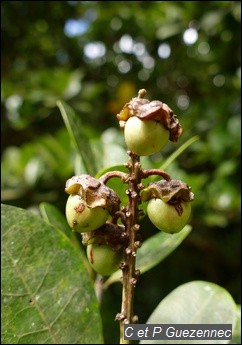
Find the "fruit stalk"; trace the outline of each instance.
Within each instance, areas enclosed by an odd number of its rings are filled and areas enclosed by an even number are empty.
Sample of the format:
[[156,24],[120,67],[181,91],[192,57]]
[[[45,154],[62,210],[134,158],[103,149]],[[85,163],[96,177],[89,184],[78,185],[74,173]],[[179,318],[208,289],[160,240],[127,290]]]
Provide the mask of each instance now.
[[125,251],[125,257],[123,271],[123,283],[122,298],[121,313],[116,317],[120,322],[120,344],[128,344],[129,340],[124,340],[124,334],[123,329],[124,324],[134,323],[138,317],[134,315],[133,308],[134,294],[137,281],[139,275],[139,271],[135,269],[136,259],[136,252],[138,247],[139,241],[137,241],[137,236],[139,229],[138,221],[139,213],[140,194],[141,178],[141,170],[140,157],[129,150],[128,152],[130,160],[127,166],[130,171],[128,181],[128,188],[126,192],[129,198],[129,202],[125,210],[126,220],[125,229],[128,240],[128,244]]

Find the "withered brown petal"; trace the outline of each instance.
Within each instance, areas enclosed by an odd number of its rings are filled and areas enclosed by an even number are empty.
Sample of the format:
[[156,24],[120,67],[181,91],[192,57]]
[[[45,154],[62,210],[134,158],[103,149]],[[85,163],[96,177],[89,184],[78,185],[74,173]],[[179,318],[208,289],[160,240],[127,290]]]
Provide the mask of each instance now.
[[86,201],[89,207],[93,208],[98,206],[103,207],[108,210],[108,212],[112,215],[117,211],[118,211],[120,203],[120,200],[116,192],[111,189],[104,184],[102,183],[98,189],[94,191],[95,190],[88,189],[86,193]]
[[178,180],[170,180],[172,181],[161,180],[161,181],[150,183],[148,187],[144,189],[145,193],[144,195],[145,197],[149,196],[149,198],[159,198],[163,200],[164,202],[177,201],[186,201],[184,202],[192,201],[194,197],[194,195],[191,191],[191,189],[187,184],[182,181]]
[[142,98],[136,97],[134,98],[128,103],[130,107],[134,110],[135,114],[138,112],[140,107],[146,104],[149,104],[150,102],[149,100]]
[[119,114],[117,114],[117,117],[119,121],[127,121],[131,115],[131,112],[128,106],[128,104],[125,104],[125,105],[122,110],[121,110]]
[[137,117],[138,117],[143,120],[148,120],[146,119],[157,121],[161,123],[170,133],[169,139],[174,142],[178,142],[177,141],[182,132],[182,128],[176,116],[173,112],[168,106],[168,105],[159,101],[155,100],[147,104],[140,106],[137,112]]
[[178,140],[178,139],[182,133],[182,128],[176,116],[172,112],[172,116],[170,118],[170,135],[169,139],[174,142],[177,142]]
[[159,101],[156,100],[140,106],[137,112],[137,117],[139,117],[141,119],[150,119],[161,122],[168,130],[169,123],[168,118],[169,120],[169,113],[167,113],[167,111],[163,109],[163,103]]
[[68,180],[67,179],[65,191],[69,194],[77,194],[81,196],[85,201],[89,207],[94,208],[99,206],[104,208],[108,210],[111,215],[116,212],[119,208],[120,200],[116,192],[108,187],[101,181],[87,174],[82,174],[84,175],[74,176]]

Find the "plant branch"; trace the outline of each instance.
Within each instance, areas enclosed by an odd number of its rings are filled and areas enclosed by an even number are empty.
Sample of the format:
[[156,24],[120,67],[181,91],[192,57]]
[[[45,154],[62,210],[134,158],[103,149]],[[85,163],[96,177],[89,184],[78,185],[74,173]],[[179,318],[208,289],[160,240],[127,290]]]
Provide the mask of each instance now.
[[119,171],[111,171],[109,172],[108,172],[103,175],[98,179],[105,184],[106,184],[109,179],[116,177],[120,178],[124,183],[127,183],[129,174]]
[[162,176],[165,180],[169,181],[171,180],[171,176],[166,172],[164,170],[156,169],[150,169],[148,170],[143,170],[141,173],[141,178],[147,178],[148,176],[155,175]]
[[141,177],[141,170],[140,157],[132,152],[128,151],[130,158],[130,160],[127,166],[130,172],[128,179],[128,189],[126,192],[129,198],[129,202],[125,212],[126,218],[125,230],[128,240],[128,244],[125,250],[125,258],[123,268],[123,285],[122,298],[121,313],[117,314],[116,319],[120,321],[120,344],[129,344],[129,340],[124,340],[124,324],[127,324],[137,322],[137,316],[134,316],[133,307],[135,287],[140,273],[139,270],[135,270],[137,245],[137,234],[139,230],[138,220],[139,214],[140,193]]
[[118,221],[119,217],[124,225],[126,224],[126,217],[125,212],[121,211],[117,211],[113,217],[111,223],[116,224],[117,224],[117,219]]

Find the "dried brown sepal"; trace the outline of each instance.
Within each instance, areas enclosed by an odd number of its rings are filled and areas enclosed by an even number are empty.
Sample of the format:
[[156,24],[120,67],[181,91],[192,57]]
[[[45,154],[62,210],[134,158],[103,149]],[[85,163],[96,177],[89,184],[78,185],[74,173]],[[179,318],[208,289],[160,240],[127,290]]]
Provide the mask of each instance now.
[[123,234],[125,230],[124,226],[120,226],[109,222],[106,222],[105,224],[98,229],[92,232],[88,233],[83,233],[82,236],[82,243],[86,246],[93,243],[98,244],[103,244],[108,245],[114,249],[115,250],[119,250],[127,245],[127,238],[124,238]]
[[117,115],[118,121],[119,119],[120,127],[124,126],[121,124],[125,124],[125,122],[132,116],[138,116],[139,108],[143,105],[150,103],[147,99],[140,98],[138,97],[134,97],[130,102],[126,103],[120,113],[118,114]]
[[113,216],[115,212],[119,210],[120,200],[116,192],[97,179],[96,179],[89,175],[84,174],[79,176],[73,176],[72,178],[68,179],[66,183],[65,192],[69,194],[76,194],[82,197],[83,200],[87,203],[88,207],[93,208],[98,207],[102,207],[108,210],[109,214]]
[[161,181],[150,183],[147,188],[143,189],[141,192],[141,197],[142,201],[147,201],[153,198],[158,198],[169,204],[178,204],[182,202],[182,201],[187,202],[191,201],[194,199],[194,195],[191,191],[191,187],[190,187],[185,183],[179,180],[172,180],[168,181],[164,180],[161,180]]
[[176,143],[178,139],[182,132],[182,128],[176,116],[167,104],[160,102],[162,101],[155,100],[150,102],[146,99],[142,98],[145,94],[145,90],[139,90],[139,96],[134,98],[129,102],[125,104],[125,105],[121,111],[117,116],[119,121],[120,127],[124,127],[126,122],[130,117],[135,116],[144,121],[147,120],[153,120],[161,123],[170,133],[169,140]]

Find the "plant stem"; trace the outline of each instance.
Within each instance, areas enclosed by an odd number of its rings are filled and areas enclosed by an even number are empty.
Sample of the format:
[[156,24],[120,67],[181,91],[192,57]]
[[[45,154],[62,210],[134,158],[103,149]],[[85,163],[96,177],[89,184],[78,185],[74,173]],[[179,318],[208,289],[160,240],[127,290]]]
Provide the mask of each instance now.
[[171,176],[166,172],[164,170],[156,169],[150,169],[148,170],[143,170],[142,173],[142,178],[147,178],[149,176],[153,175],[162,176],[165,180],[169,181],[171,180]]
[[135,287],[139,276],[139,271],[135,269],[137,245],[137,235],[139,228],[138,222],[140,197],[141,175],[141,170],[140,157],[129,151],[130,160],[127,165],[130,171],[128,181],[128,189],[126,192],[129,198],[129,202],[126,208],[126,222],[125,229],[128,240],[128,244],[125,253],[125,264],[123,268],[123,283],[122,298],[121,313],[117,315],[116,319],[120,320],[120,344],[129,344],[129,340],[124,340],[124,324],[134,323],[134,319],[138,317],[134,317],[133,307]]
[[108,180],[115,177],[119,178],[124,182],[126,183],[128,178],[128,174],[120,171],[110,171],[106,173],[99,178],[99,180],[105,184],[106,184]]

